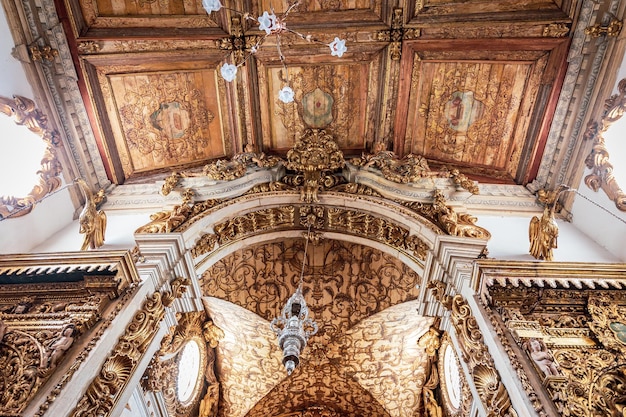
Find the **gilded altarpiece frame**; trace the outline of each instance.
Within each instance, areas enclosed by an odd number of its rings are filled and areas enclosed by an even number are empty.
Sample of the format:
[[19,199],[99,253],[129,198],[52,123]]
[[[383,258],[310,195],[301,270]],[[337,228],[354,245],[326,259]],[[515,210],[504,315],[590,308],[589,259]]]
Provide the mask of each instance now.
[[89,358],[91,352],[101,340],[103,334],[134,293],[133,289],[139,278],[128,252],[117,251],[82,256],[70,253],[46,254],[45,260],[35,256],[0,256],[0,413],[4,416],[20,416],[25,415],[42,416]]
[[626,295],[623,290],[625,265],[603,265],[583,264],[555,266],[551,264],[534,265],[539,271],[533,271],[533,265],[527,265],[527,272],[522,272],[520,263],[493,267],[493,262],[482,273],[482,301],[491,322],[528,397],[540,416],[556,415],[593,417],[619,415],[625,408],[624,393],[626,366],[626,338],[623,333],[626,328]]

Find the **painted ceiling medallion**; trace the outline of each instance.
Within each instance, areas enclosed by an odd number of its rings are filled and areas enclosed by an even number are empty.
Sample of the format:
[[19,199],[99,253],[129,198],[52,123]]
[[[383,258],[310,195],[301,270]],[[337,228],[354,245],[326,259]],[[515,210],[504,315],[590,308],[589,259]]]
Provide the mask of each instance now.
[[276,45],[279,58],[285,73],[285,85],[279,90],[278,99],[284,103],[290,103],[294,101],[295,94],[290,84],[289,75],[285,59],[281,47],[281,35],[292,34],[310,43],[315,43],[328,46],[331,56],[342,57],[347,50],[346,40],[335,37],[333,41],[328,44],[315,39],[310,35],[305,35],[287,27],[286,23],[290,12],[296,9],[303,2],[299,1],[290,1],[287,10],[278,16],[274,13],[274,9],[270,6],[272,12],[264,11],[262,15],[255,17],[248,12],[244,12],[223,6],[219,0],[203,0],[203,6],[208,14],[219,11],[223,8],[235,13],[240,14],[244,20],[251,20],[258,23],[258,30],[266,34],[258,38],[256,43],[246,50],[247,54],[236,64],[224,63],[220,69],[220,73],[226,82],[232,82],[237,76],[238,68],[244,65],[251,55],[256,53],[264,42],[268,36],[276,36]]

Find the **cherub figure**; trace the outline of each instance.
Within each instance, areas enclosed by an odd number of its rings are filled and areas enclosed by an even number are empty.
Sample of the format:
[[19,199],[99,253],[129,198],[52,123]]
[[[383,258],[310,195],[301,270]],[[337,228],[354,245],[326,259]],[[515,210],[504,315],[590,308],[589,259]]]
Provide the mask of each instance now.
[[560,375],[552,356],[544,343],[540,340],[532,338],[527,343],[527,348],[532,359],[539,369],[547,376]]
[[48,358],[48,366],[51,368],[56,366],[63,355],[71,346],[75,339],[75,327],[72,325],[68,325],[62,329],[61,334],[50,346]]

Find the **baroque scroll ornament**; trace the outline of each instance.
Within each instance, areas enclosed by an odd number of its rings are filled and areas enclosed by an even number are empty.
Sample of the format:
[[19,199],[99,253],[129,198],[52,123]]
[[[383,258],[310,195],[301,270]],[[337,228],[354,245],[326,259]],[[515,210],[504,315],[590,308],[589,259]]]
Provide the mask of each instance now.
[[272,7],[270,12],[264,11],[262,15],[257,17],[252,16],[249,12],[244,12],[223,6],[220,0],[203,0],[202,4],[208,14],[221,10],[222,8],[241,15],[244,20],[251,20],[258,23],[258,30],[265,33],[246,51],[247,42],[242,42],[242,47],[247,55],[241,54],[242,50],[237,54],[244,57],[236,64],[228,63],[224,63],[220,69],[220,73],[223,79],[228,82],[235,80],[237,76],[238,68],[244,65],[249,58],[258,51],[268,36],[276,36],[276,45],[279,58],[283,66],[285,73],[285,84],[280,90],[278,94],[278,99],[284,103],[289,103],[294,101],[295,94],[290,84],[288,71],[283,53],[281,47],[281,35],[292,34],[308,42],[320,44],[328,46],[330,50],[331,56],[342,57],[347,50],[346,41],[337,37],[330,43],[321,42],[315,39],[310,35],[305,35],[292,29],[288,28],[286,24],[289,14],[301,4],[301,0],[289,2],[287,10],[282,14],[277,16]]

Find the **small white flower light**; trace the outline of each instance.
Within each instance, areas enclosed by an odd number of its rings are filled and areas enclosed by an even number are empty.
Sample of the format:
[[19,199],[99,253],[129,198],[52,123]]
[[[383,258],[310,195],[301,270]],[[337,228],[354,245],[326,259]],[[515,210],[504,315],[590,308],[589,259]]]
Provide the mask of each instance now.
[[278,19],[274,13],[270,14],[266,11],[264,11],[263,15],[259,16],[257,20],[258,20],[259,24],[259,30],[264,30],[268,36],[274,30],[278,29]]
[[278,95],[279,99],[280,100],[284,103],[289,103],[294,101],[294,92],[291,87],[287,86],[285,86],[279,91]]
[[218,11],[221,9],[222,5],[220,1],[221,0],[202,0],[202,4],[203,8],[207,11],[208,15],[214,11]]
[[347,51],[347,47],[345,45],[346,40],[339,39],[338,37],[335,37],[334,41],[329,44],[332,56],[342,57],[343,54]]
[[225,81],[229,82],[233,81],[236,77],[237,71],[237,66],[228,63],[224,63],[220,70],[220,72]]

